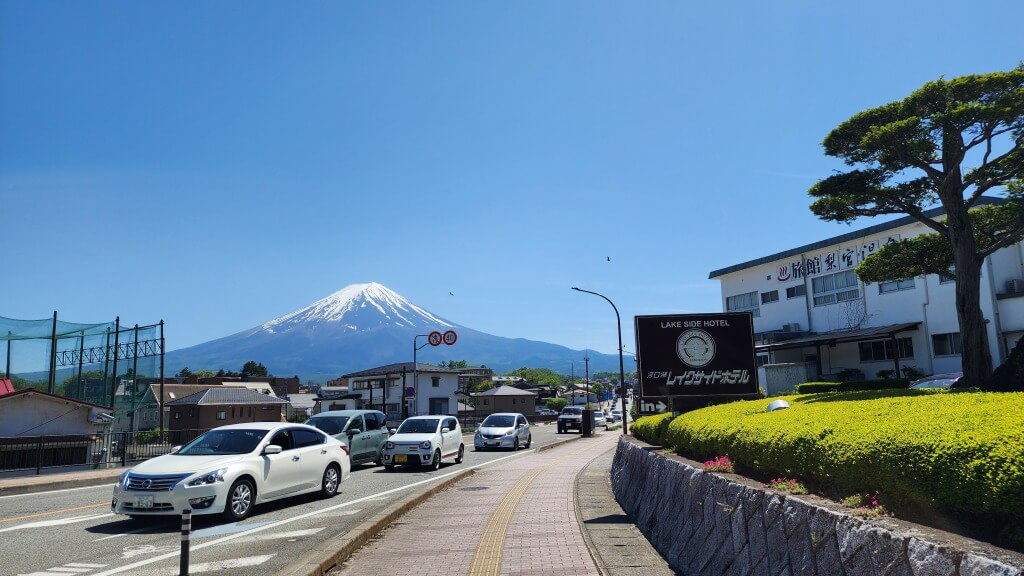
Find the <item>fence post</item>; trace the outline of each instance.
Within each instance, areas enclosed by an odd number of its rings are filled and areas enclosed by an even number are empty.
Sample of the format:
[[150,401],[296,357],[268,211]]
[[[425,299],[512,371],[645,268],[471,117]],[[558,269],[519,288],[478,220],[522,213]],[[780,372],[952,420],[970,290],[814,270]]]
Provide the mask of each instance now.
[[181,530],[181,546],[180,553],[179,576],[189,576],[189,554],[191,522],[191,509],[185,509],[182,511]]
[[121,467],[126,466],[127,461],[128,445],[127,445],[130,439],[130,433],[122,433],[121,438]]
[[37,461],[36,475],[40,475],[41,465],[43,446],[43,436],[40,435],[38,440],[36,457]]

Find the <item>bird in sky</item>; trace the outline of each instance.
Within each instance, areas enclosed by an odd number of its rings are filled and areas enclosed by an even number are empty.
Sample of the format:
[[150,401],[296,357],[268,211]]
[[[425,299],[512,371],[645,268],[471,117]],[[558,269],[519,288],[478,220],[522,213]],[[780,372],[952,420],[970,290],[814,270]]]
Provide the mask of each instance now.
[[608,262],[612,261],[610,260],[610,256],[608,256],[606,257]]
[[452,296],[453,296],[455,295],[451,292],[448,293]]

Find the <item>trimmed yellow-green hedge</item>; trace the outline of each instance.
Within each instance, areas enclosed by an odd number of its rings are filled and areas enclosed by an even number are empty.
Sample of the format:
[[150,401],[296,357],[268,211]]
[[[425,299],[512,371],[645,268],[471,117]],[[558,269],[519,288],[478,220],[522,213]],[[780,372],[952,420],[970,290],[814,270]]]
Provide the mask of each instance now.
[[665,435],[669,424],[673,419],[673,414],[668,413],[642,417],[636,420],[632,425],[632,432],[634,436],[649,443],[659,445],[665,445]]
[[742,465],[767,473],[801,477],[842,494],[879,491],[898,505],[920,504],[977,515],[1024,521],[1024,393],[980,393],[890,390],[785,397],[791,408],[766,414],[767,400],[728,403],[683,414],[669,424],[663,443],[699,458],[726,454]]
[[805,394],[840,391],[862,391],[875,390],[904,389],[909,387],[910,381],[906,379],[881,379],[879,380],[847,381],[841,382],[809,382],[797,385],[795,391],[799,394]]

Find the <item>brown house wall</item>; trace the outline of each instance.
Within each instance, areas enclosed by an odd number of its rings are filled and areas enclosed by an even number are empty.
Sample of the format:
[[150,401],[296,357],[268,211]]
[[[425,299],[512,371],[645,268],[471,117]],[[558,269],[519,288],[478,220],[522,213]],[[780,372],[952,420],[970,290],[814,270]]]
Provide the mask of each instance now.
[[505,412],[521,413],[527,416],[533,416],[536,412],[536,398],[533,396],[493,396],[487,397],[488,403],[485,405],[480,402],[477,403],[475,415],[482,415]]
[[[235,405],[206,405],[176,406],[170,407],[170,430],[192,430],[197,429],[206,430],[225,425],[250,422],[280,422],[282,410],[281,405]],[[226,417],[222,420],[216,419],[219,411],[224,411]]]

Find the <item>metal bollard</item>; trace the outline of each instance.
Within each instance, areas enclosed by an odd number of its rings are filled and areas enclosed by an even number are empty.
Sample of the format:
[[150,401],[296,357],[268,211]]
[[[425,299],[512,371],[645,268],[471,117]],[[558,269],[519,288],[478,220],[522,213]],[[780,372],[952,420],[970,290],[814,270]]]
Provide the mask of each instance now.
[[181,537],[181,546],[180,557],[179,576],[189,576],[189,548],[191,525],[191,515],[192,511],[189,509],[184,509],[182,512]]

